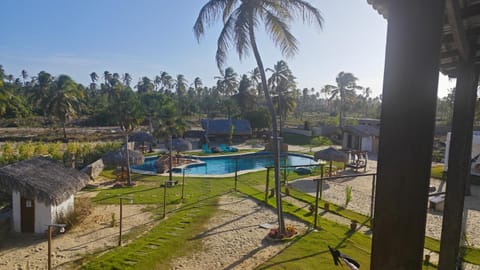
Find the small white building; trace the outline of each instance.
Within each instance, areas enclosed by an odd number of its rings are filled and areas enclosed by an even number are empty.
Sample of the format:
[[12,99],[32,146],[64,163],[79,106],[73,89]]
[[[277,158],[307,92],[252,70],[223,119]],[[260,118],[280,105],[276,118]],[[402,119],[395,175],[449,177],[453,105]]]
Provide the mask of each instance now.
[[[474,175],[480,176],[480,131],[473,131],[472,138],[471,159],[471,174]],[[447,135],[446,142],[446,146],[444,160],[444,172],[448,171],[449,150],[450,146],[451,136],[451,132],[448,132]]]
[[366,151],[372,153],[378,153],[379,139],[379,127],[370,125],[358,125],[354,126],[348,126],[344,127],[343,139],[342,146],[345,149],[349,149],[362,151]]
[[12,227],[15,232],[29,232],[42,233],[49,228],[47,225],[57,223],[57,218],[62,215],[67,216],[74,208],[74,193],[84,187],[90,179],[88,175],[75,169],[65,167],[60,163],[49,158],[43,157],[36,157],[31,159],[22,161],[12,164],[0,168],[0,189],[7,191],[12,193]]

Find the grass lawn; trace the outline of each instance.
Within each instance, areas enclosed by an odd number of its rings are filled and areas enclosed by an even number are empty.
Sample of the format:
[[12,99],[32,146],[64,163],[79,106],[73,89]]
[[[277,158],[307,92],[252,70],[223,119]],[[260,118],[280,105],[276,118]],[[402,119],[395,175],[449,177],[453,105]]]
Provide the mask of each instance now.
[[[169,269],[169,262],[177,256],[181,256],[202,248],[199,240],[195,240],[194,236],[203,231],[204,225],[215,212],[215,204],[219,196],[229,192],[234,188],[234,178],[197,178],[185,177],[185,202],[181,201],[181,184],[167,189],[167,218],[160,220],[159,224],[145,234],[124,247],[115,248],[104,254],[95,254],[86,258],[79,263],[83,264],[83,269]],[[281,253],[264,263],[259,269],[337,269],[334,265],[328,250],[328,246],[336,247],[342,252],[353,257],[361,263],[363,269],[369,269],[371,239],[370,235],[358,232],[352,234],[347,227],[324,219],[319,217],[321,231],[311,231],[293,241],[296,241]],[[135,204],[150,204],[149,210],[159,219],[163,218],[163,189],[159,185],[168,178],[157,176],[132,175],[138,186],[115,189],[101,190],[93,200],[96,204],[118,204],[118,196],[132,196]],[[259,171],[238,176],[238,191],[260,201],[264,200],[264,192],[258,189],[265,186],[266,171]],[[309,223],[313,223],[313,215],[306,210],[290,203],[283,202],[284,212],[299,218]],[[341,207],[332,205],[333,211],[337,214],[350,219],[356,219],[364,226],[369,226],[367,217]],[[480,251],[475,249],[466,249],[464,260],[480,265]],[[290,188],[290,195],[306,203],[313,203],[315,198]],[[435,251],[439,250],[439,241],[427,237],[425,245],[430,249]],[[304,177],[292,172],[288,174],[288,180]],[[275,198],[268,198],[268,205],[275,205]],[[112,172],[105,171],[105,177]],[[181,183],[181,177],[174,177]],[[269,187],[273,186],[272,178]],[[428,269],[435,269],[433,265]],[[323,202],[318,205],[323,206]]]

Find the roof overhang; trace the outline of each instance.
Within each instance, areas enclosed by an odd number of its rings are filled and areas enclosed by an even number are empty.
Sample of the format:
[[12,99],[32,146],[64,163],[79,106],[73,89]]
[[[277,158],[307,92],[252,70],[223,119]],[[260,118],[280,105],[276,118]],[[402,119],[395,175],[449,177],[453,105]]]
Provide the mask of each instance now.
[[[442,39],[440,59],[440,71],[447,76],[454,78],[457,76],[457,68],[459,63],[464,61],[466,62],[471,61],[477,65],[480,65],[480,0],[446,0],[445,15],[444,24],[442,30]],[[392,0],[367,0],[367,2],[373,6],[376,11],[384,17],[388,19],[388,5]]]

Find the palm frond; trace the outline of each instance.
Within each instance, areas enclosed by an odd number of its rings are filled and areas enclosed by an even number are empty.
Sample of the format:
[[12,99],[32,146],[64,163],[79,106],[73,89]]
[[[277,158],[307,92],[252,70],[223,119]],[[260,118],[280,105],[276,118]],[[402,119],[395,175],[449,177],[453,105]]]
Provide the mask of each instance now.
[[235,28],[235,24],[237,19],[238,13],[238,9],[231,14],[231,15],[226,22],[219,36],[217,43],[217,47],[216,58],[217,66],[221,74],[225,63],[227,56],[227,52],[232,42],[232,36]]
[[273,42],[279,47],[282,52],[282,54],[288,57],[292,56],[298,51],[297,40],[290,31],[288,24],[269,10],[263,8],[262,16],[265,22],[265,30],[270,36]]
[[238,8],[238,15],[235,23],[234,38],[237,52],[241,61],[245,56],[248,56],[250,44],[249,34],[250,22],[253,15],[250,9],[244,9]]
[[292,10],[296,12],[302,18],[303,22],[304,22],[317,25],[321,29],[323,26],[323,18],[319,10],[313,6],[308,2],[303,0],[286,0],[282,1],[278,1],[284,3],[287,7],[288,10]]
[[204,5],[200,11],[196,21],[193,28],[195,36],[198,42],[203,35],[205,31],[205,25],[209,26],[213,24],[227,6],[230,9],[237,0],[211,0]]

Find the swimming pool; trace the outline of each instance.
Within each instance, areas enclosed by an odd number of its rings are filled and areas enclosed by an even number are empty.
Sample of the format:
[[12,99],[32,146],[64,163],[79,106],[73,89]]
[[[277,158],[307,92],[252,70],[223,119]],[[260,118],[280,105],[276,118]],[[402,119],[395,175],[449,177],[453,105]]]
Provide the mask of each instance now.
[[[271,153],[255,153],[253,154],[238,155],[232,156],[202,157],[198,159],[203,162],[199,164],[190,164],[184,168],[186,174],[197,175],[216,175],[234,173],[236,166],[236,160],[238,160],[238,171],[259,169],[270,166],[273,166],[273,157]],[[306,165],[319,164],[310,157],[289,153],[286,160],[287,165]],[[134,169],[156,172],[155,162],[158,157],[153,157],[151,158],[146,158],[143,165],[133,166],[131,167]],[[173,173],[183,173],[182,169],[174,169]],[[281,156],[281,165],[285,165],[285,157]]]

